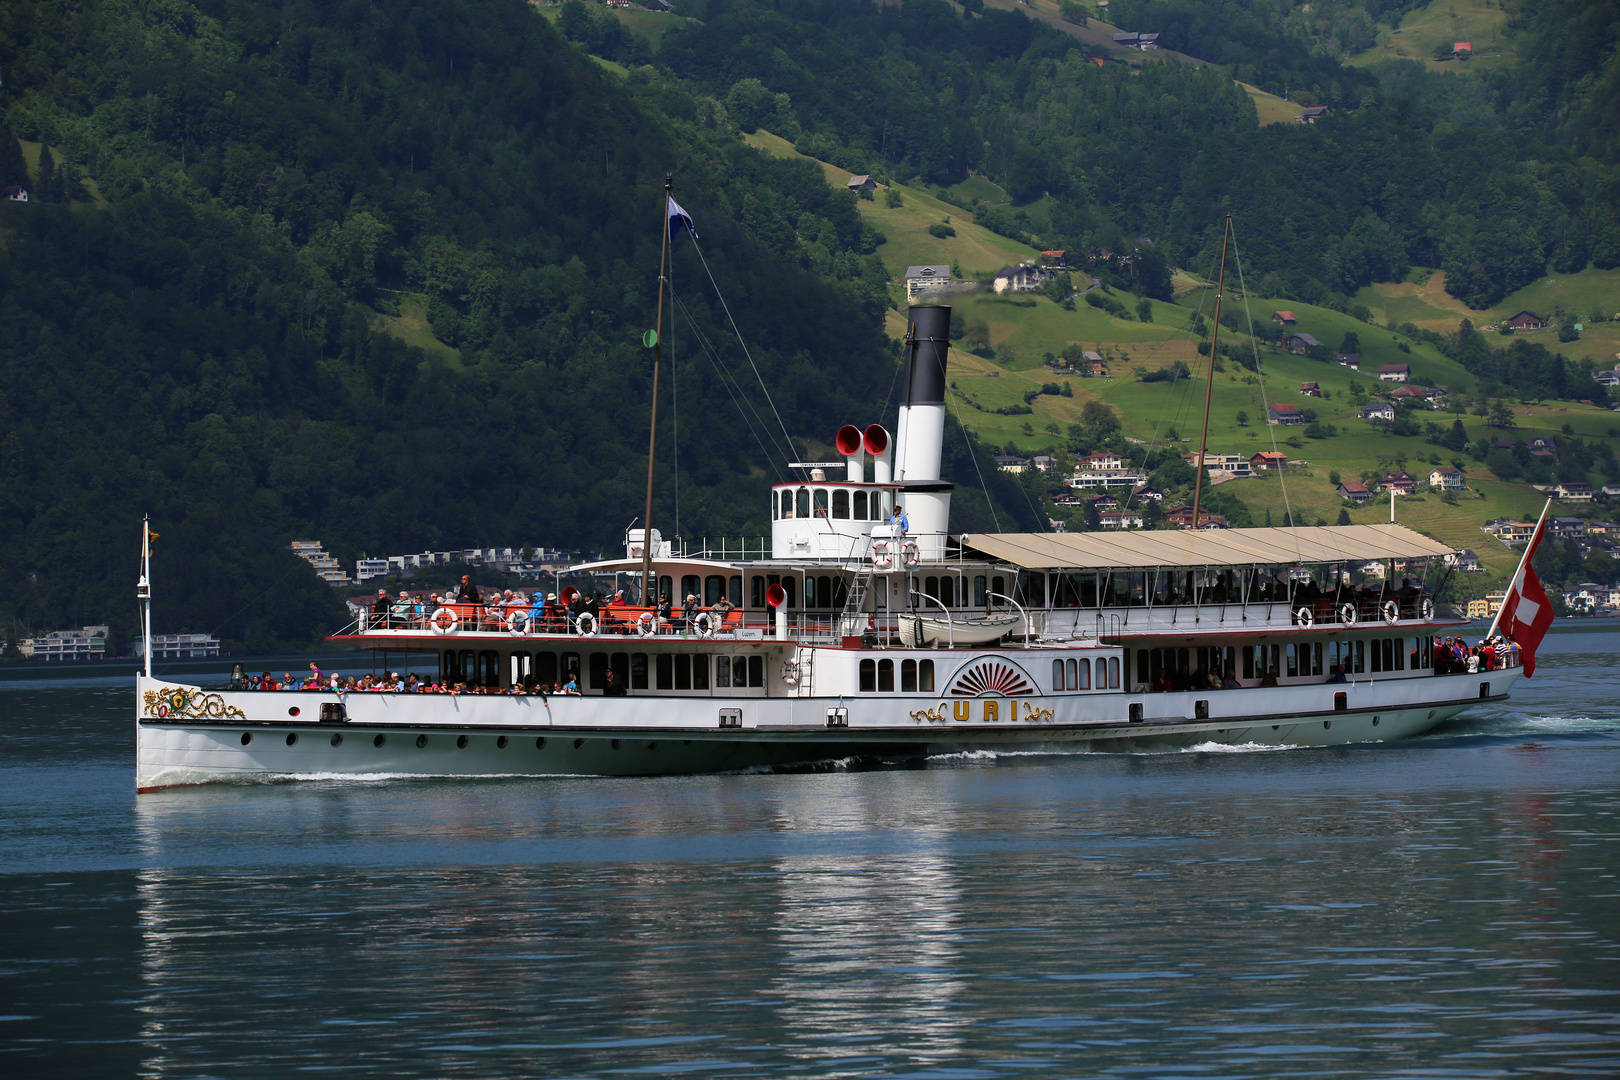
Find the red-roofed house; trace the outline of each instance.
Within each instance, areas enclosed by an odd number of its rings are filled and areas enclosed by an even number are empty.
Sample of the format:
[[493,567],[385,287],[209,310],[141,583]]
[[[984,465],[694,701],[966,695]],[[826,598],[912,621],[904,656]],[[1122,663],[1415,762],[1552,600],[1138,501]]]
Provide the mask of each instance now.
[[1321,391],[1318,382],[1305,382],[1300,385],[1299,392],[1303,395],[1317,397],[1321,397]]
[[1296,406],[1289,404],[1277,404],[1271,406],[1268,411],[1268,423],[1274,424],[1291,425],[1304,423],[1304,417]]
[[1401,495],[1409,495],[1414,493],[1417,485],[1414,476],[1404,471],[1387,474],[1378,484],[1379,490],[1386,493],[1392,490]]
[[1291,311],[1279,310],[1273,314],[1272,321],[1287,326],[1297,324],[1297,319]]
[[1363,483],[1356,481],[1345,481],[1338,484],[1337,491],[1340,497],[1347,500],[1360,505],[1370,502],[1373,496]]
[[1267,451],[1254,454],[1250,459],[1251,466],[1257,470],[1263,470],[1271,468],[1283,468],[1288,463],[1286,455],[1277,451]]
[[1506,320],[1505,325],[1517,330],[1528,330],[1541,329],[1545,327],[1546,323],[1533,313],[1526,310],[1518,313]]
[[1455,42],[1453,46],[1453,54],[1456,58],[1465,60],[1471,57],[1472,53],[1472,47],[1470,42]]

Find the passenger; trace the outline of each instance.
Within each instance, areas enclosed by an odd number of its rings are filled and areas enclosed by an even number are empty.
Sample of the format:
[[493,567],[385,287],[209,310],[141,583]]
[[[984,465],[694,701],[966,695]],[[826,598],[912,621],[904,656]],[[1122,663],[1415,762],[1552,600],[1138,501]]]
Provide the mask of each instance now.
[[1477,647],[1469,653],[1466,659],[1466,669],[1468,674],[1476,674],[1480,671],[1482,659],[1478,647]]
[[1332,673],[1327,680],[1328,683],[1346,683],[1349,681],[1346,674],[1344,665],[1342,663],[1334,666]]
[[411,626],[412,617],[414,613],[414,605],[409,594],[402,590],[395,600],[390,612],[391,625],[397,628],[407,628]]
[[694,594],[688,594],[684,602],[680,619],[675,624],[684,629],[691,627],[699,610],[697,598]]
[[1168,669],[1161,668],[1154,680],[1151,688],[1151,692],[1169,692],[1173,690],[1173,684]]
[[267,670],[262,673],[259,682],[259,689],[268,690],[274,690],[279,689],[271,672]]
[[1193,685],[1192,678],[1189,673],[1187,663],[1183,662],[1180,666],[1178,671],[1172,678],[1172,688],[1179,693],[1190,690]]
[[318,686],[322,681],[322,672],[315,661],[311,661],[308,666],[310,670],[310,681]]
[[580,696],[580,690],[578,685],[577,678],[574,674],[570,674],[566,683],[562,688],[561,693],[568,696]]
[[671,624],[673,619],[671,601],[668,593],[659,595],[657,604],[655,608],[655,620],[666,625]]
[[617,673],[610,668],[605,674],[605,684],[603,692],[604,696],[617,697],[626,696],[627,692],[623,685],[618,681]]
[[894,531],[894,535],[901,537],[906,536],[909,530],[909,520],[903,511],[901,504],[897,501],[894,507],[889,524]]
[[1278,676],[1278,669],[1274,666],[1269,668],[1267,672],[1260,682],[1260,687],[1276,687],[1279,685]]
[[612,598],[608,606],[616,608],[624,607],[628,606],[623,590],[616,590],[613,594]]
[[479,591],[471,582],[469,575],[464,574],[461,578],[461,584],[456,596],[456,602],[471,604],[482,604],[483,600]]
[[1243,686],[1236,676],[1235,669],[1229,667],[1220,685],[1220,689],[1226,690],[1239,689]]
[[388,618],[391,601],[386,589],[379,589],[371,607],[371,616],[370,629],[386,629],[388,625]]
[[730,614],[735,608],[726,597],[722,596],[710,609],[716,621],[717,628],[724,626]]

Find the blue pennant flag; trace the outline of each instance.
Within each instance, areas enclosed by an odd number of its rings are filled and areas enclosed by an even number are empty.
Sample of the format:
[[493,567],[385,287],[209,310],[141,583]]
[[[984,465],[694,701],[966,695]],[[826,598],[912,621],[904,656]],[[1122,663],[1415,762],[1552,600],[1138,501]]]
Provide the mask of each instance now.
[[683,228],[689,231],[696,237],[695,226],[690,215],[671,197],[667,197],[668,205],[668,223],[670,240],[674,240]]

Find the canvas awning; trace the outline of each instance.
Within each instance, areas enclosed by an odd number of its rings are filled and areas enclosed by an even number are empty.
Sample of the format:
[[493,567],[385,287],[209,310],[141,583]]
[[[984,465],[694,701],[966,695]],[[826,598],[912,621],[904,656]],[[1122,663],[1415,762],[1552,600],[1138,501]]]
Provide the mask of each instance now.
[[1029,534],[966,534],[960,539],[965,553],[970,552],[1030,570],[1318,564],[1398,558],[1440,557],[1452,553],[1451,547],[1395,523],[1346,526],[1165,531]]

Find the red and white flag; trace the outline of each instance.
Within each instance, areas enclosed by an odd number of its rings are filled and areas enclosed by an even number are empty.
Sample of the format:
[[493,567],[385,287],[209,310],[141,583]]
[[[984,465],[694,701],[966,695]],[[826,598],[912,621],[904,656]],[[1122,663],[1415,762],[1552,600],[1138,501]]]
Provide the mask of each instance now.
[[1505,634],[1519,645],[1522,665],[1526,678],[1534,676],[1536,650],[1554,620],[1551,603],[1532,566],[1532,562],[1544,534],[1547,511],[1545,507],[1498,613],[1494,628]]

